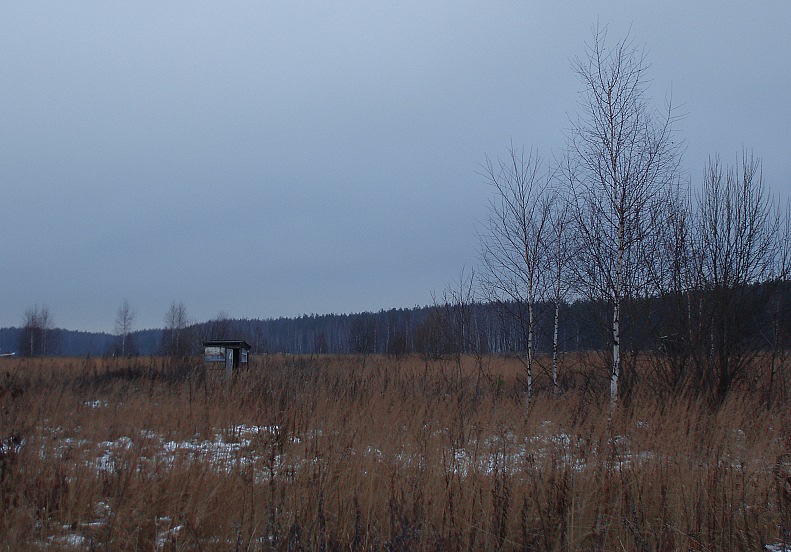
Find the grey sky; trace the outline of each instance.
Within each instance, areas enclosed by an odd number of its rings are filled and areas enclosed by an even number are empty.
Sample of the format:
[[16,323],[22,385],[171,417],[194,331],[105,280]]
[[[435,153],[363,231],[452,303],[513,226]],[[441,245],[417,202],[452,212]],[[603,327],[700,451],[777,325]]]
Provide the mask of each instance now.
[[137,312],[136,328],[160,326],[171,301],[184,301],[192,318],[203,321],[223,311],[234,317],[271,317],[423,305],[476,259],[475,222],[484,219],[489,191],[477,173],[486,156],[502,155],[510,142],[538,147],[545,158],[561,150],[580,86],[570,68],[570,58],[581,56],[597,18],[617,40],[627,32],[648,48],[653,98],[662,103],[667,92],[688,116],[678,126],[687,144],[684,166],[693,182],[698,181],[709,153],[734,161],[744,145],[763,158],[765,180],[775,191],[791,196],[791,2],[471,2],[337,2],[8,2],[0,10],[0,326],[19,325],[26,307],[47,304],[58,327],[111,331],[118,306],[126,297]]

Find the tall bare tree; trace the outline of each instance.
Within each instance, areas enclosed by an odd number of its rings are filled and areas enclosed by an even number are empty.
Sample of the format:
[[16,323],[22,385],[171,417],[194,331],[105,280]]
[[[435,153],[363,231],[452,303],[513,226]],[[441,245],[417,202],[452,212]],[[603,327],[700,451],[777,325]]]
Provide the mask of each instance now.
[[476,365],[476,375],[475,398],[479,398],[481,382],[484,376],[484,355],[488,352],[486,339],[481,324],[479,308],[480,302],[477,297],[477,279],[475,271],[462,269],[457,280],[446,286],[442,296],[441,302],[434,300],[435,307],[439,309],[444,319],[443,325],[446,335],[446,341],[455,357],[459,382],[463,380],[462,361],[462,354],[467,353],[474,357]]
[[560,348],[559,335],[561,307],[566,302],[570,286],[567,268],[573,253],[573,244],[570,237],[572,220],[569,202],[561,190],[555,190],[550,197],[549,230],[546,252],[547,256],[547,273],[551,276],[549,284],[550,290],[550,299],[554,305],[554,313],[552,339],[552,357],[551,376],[554,394],[559,393],[558,373],[559,350]]
[[529,407],[533,392],[533,370],[535,359],[535,307],[541,287],[542,269],[546,263],[546,241],[549,225],[551,204],[548,193],[550,178],[540,157],[532,150],[527,153],[510,146],[508,159],[495,163],[487,159],[483,176],[494,191],[490,204],[487,224],[480,236],[484,272],[481,278],[489,299],[499,303],[509,316],[517,320],[527,338],[525,356],[518,356],[525,366],[527,395],[525,407]]
[[744,153],[741,162],[726,169],[717,157],[710,160],[705,172],[704,181],[696,202],[696,230],[693,250],[700,301],[697,316],[696,352],[702,380],[699,384],[711,391],[714,402],[723,402],[733,383],[755,358],[761,348],[769,345],[759,327],[763,313],[758,310],[762,302],[754,285],[783,277],[783,238],[779,203],[763,183],[760,161]]
[[652,264],[656,270],[653,274],[656,282],[655,289],[663,307],[657,317],[657,331],[652,366],[662,388],[657,391],[674,394],[689,386],[695,378],[690,373],[690,340],[693,323],[692,312],[697,295],[697,281],[694,268],[692,246],[695,230],[694,217],[689,189],[683,190],[679,187],[678,194],[670,196],[662,208],[662,220],[658,221],[661,241]]
[[44,356],[52,352],[50,348],[48,352],[48,347],[50,339],[49,333],[53,326],[52,316],[47,305],[43,305],[39,311],[38,317],[39,319],[41,335],[41,354]]
[[134,310],[127,299],[124,299],[116,314],[115,327],[115,331],[120,339],[120,350],[121,356],[126,356],[131,349],[130,344],[130,335],[136,314]]
[[186,307],[183,302],[177,302],[173,301],[164,318],[165,324],[165,333],[163,346],[164,352],[170,356],[180,358],[186,358],[191,352],[192,346],[191,337],[189,333],[190,322]]
[[52,339],[51,332],[53,324],[51,314],[49,308],[44,304],[41,308],[37,305],[26,310],[23,316],[23,326],[19,338],[19,347],[20,351],[23,356],[44,356],[52,353]]
[[606,302],[612,309],[611,341],[610,404],[615,409],[619,398],[618,387],[621,368],[622,305],[647,276],[643,263],[652,257],[646,246],[662,197],[675,178],[679,160],[679,147],[673,137],[673,127],[676,117],[669,102],[665,111],[660,112],[651,107],[647,94],[647,61],[628,36],[608,48],[606,29],[595,27],[585,57],[574,60],[574,68],[584,87],[580,98],[579,115],[570,132],[570,153],[574,169],[571,173],[575,222],[580,241],[579,276],[590,298]]

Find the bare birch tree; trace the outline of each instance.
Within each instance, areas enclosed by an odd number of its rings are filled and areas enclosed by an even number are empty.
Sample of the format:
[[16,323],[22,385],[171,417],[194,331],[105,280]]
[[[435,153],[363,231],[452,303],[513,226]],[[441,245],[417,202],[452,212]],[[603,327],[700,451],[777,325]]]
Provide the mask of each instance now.
[[120,352],[122,357],[127,355],[130,349],[129,344],[130,335],[136,314],[134,310],[127,299],[124,299],[116,314],[115,327],[115,331],[120,339],[121,345]]
[[558,394],[559,390],[558,375],[560,314],[562,305],[566,302],[569,289],[569,282],[567,270],[573,251],[573,247],[570,238],[570,228],[571,224],[570,207],[568,200],[561,192],[556,190],[550,199],[549,225],[550,229],[546,251],[547,257],[547,273],[551,277],[550,288],[550,297],[554,307],[554,313],[552,337],[552,357],[551,376],[554,394]]
[[487,351],[487,342],[481,326],[480,315],[480,302],[477,297],[477,276],[474,270],[467,271],[462,269],[457,280],[447,286],[443,293],[441,302],[434,300],[435,307],[439,309],[444,319],[443,327],[446,331],[446,338],[455,357],[459,383],[463,381],[462,355],[466,353],[472,355],[475,360],[476,370],[475,399],[480,397],[481,382],[484,377],[484,356]]
[[190,321],[188,316],[186,307],[183,302],[175,302],[174,300],[166,313],[165,318],[165,331],[163,347],[164,353],[175,358],[186,358],[191,352],[192,347],[191,338],[189,331]]
[[652,230],[652,216],[660,212],[655,206],[674,179],[678,164],[679,150],[673,139],[673,127],[676,117],[670,103],[664,113],[652,108],[646,93],[648,83],[646,58],[628,37],[609,48],[605,29],[596,27],[584,58],[575,60],[574,68],[583,85],[578,119],[572,122],[570,137],[570,153],[574,161],[572,188],[574,199],[574,216],[580,241],[579,274],[590,299],[606,301],[612,307],[610,393],[610,405],[613,410],[619,399],[618,388],[621,366],[621,318],[623,301],[641,284],[637,280],[646,274],[640,264],[651,256],[645,249],[646,238]]
[[20,351],[23,356],[45,356],[52,353],[52,337],[50,333],[53,325],[51,313],[46,305],[40,307],[37,305],[26,310],[23,316],[23,326],[19,338],[19,347]]
[[709,391],[714,403],[722,403],[732,385],[753,361],[761,349],[769,344],[759,328],[759,318],[764,314],[756,310],[762,303],[756,295],[755,284],[762,284],[782,277],[783,237],[779,204],[763,182],[760,161],[744,153],[741,162],[726,169],[717,157],[711,159],[706,169],[703,186],[697,198],[696,228],[694,245],[695,265],[698,271],[696,287],[700,290],[700,308],[696,314],[698,318],[695,352],[703,380],[698,384]]
[[41,352],[42,356],[46,356],[48,353],[51,354],[51,348],[48,352],[48,347],[50,343],[50,337],[49,333],[53,326],[52,316],[47,305],[43,305],[39,311],[39,319],[41,334]]
[[529,407],[533,392],[533,368],[535,360],[535,306],[538,298],[542,273],[546,258],[545,240],[549,225],[550,203],[547,193],[550,179],[539,156],[531,150],[526,156],[524,149],[518,151],[511,145],[507,160],[495,163],[487,159],[484,176],[495,192],[490,203],[488,222],[480,237],[484,270],[482,280],[489,298],[499,303],[507,313],[518,321],[527,337],[525,356],[518,356],[525,366],[527,395],[525,407]]
[[655,273],[657,294],[663,306],[657,322],[659,331],[653,356],[653,369],[661,387],[658,391],[674,394],[681,391],[696,378],[690,372],[690,343],[692,327],[692,309],[697,293],[695,272],[691,245],[694,237],[694,219],[692,211],[691,197],[688,188],[670,196],[662,208],[664,223],[661,227],[661,239],[655,259],[657,269]]

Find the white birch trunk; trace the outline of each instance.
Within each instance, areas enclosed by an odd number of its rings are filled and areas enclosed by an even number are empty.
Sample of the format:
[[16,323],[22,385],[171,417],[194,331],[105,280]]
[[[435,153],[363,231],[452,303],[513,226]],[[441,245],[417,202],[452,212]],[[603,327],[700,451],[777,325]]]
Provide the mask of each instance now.
[[562,269],[563,263],[562,248],[563,244],[562,239],[563,226],[559,222],[556,239],[557,239],[556,264],[555,295],[555,306],[553,336],[553,351],[552,372],[553,392],[557,395],[559,391],[558,382],[558,360],[559,338],[559,316],[561,299],[562,281]]
[[[530,291],[528,299],[528,335],[527,368],[527,390],[526,409],[529,409],[530,404],[532,397],[532,388],[533,384],[532,379],[532,368],[534,356],[534,314],[532,290]],[[529,285],[532,289],[532,276],[530,279]]]
[[620,352],[620,312],[623,289],[623,266],[625,250],[624,238],[625,230],[625,224],[623,218],[623,208],[621,202],[621,212],[619,217],[618,240],[618,247],[616,265],[616,270],[613,294],[613,324],[612,328],[613,344],[613,360],[610,384],[610,408],[611,412],[615,410],[618,402],[618,387],[621,363]]
[[553,349],[552,372],[553,392],[557,395],[559,391],[558,382],[558,345],[560,300],[556,297],[555,306],[553,336]]
[[618,382],[620,371],[620,301],[616,297],[613,313],[613,361],[610,382],[610,410],[614,411],[617,405],[618,399]]

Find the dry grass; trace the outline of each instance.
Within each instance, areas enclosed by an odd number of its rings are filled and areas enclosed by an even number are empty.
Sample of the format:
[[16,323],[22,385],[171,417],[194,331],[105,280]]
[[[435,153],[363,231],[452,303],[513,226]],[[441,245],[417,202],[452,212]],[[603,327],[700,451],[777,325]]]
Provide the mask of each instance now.
[[753,550],[791,539],[791,432],[786,408],[767,412],[751,392],[738,392],[717,412],[695,399],[658,400],[646,382],[630,403],[609,417],[606,393],[598,392],[598,376],[578,360],[564,367],[570,390],[555,398],[544,387],[526,414],[518,364],[510,359],[486,358],[480,371],[471,360],[426,363],[415,358],[267,356],[254,359],[254,366],[228,385],[216,374],[174,367],[161,359],[110,360],[3,359],[0,467],[0,541],[6,549],[206,550],[331,549],[371,550],[476,549],[599,550]]

